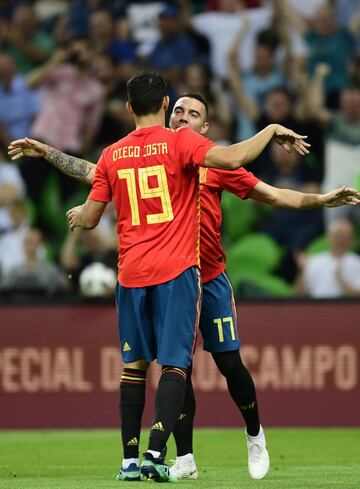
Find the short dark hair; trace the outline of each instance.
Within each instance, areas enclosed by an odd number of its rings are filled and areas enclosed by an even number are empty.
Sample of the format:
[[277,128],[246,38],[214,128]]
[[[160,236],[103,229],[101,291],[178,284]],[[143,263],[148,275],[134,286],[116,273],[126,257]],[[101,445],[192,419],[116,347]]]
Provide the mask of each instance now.
[[127,89],[128,99],[136,116],[144,116],[150,114],[156,114],[161,108],[166,92],[166,84],[162,76],[155,72],[147,72],[143,71],[134,75],[127,83]]
[[185,97],[195,99],[199,101],[204,105],[206,114],[206,118],[208,118],[209,110],[208,104],[206,98],[202,95],[200,93],[194,92],[186,92],[188,93],[184,93],[178,98],[183,98]]

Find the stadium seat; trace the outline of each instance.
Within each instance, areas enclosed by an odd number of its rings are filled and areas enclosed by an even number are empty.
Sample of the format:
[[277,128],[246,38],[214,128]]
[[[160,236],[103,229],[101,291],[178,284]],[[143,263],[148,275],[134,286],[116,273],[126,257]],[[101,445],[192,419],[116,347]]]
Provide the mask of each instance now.
[[36,206],[35,206],[33,201],[29,198],[25,198],[25,204],[28,217],[29,221],[31,226],[36,226],[37,220],[37,211]]
[[280,262],[283,253],[281,247],[271,238],[267,234],[255,233],[244,237],[237,243],[230,247],[227,251],[227,270],[232,281],[236,282],[239,277],[245,273],[254,273],[269,274],[276,269]]
[[279,277],[273,275],[255,272],[245,272],[239,274],[234,285],[235,298],[251,298],[290,297],[294,296],[294,292],[292,286]]
[[49,242],[46,242],[45,247],[46,255],[46,259],[51,262],[56,260],[56,256],[58,254],[58,250],[55,245]]
[[85,184],[79,184],[79,189],[71,196],[66,200],[64,206],[63,205],[65,214],[70,209],[85,202],[87,198],[90,191],[91,187]]
[[55,234],[55,239],[63,239],[65,235],[67,226],[66,219],[61,202],[58,179],[58,175],[52,172],[47,179],[44,186],[41,198],[41,205],[40,210],[44,220],[49,229]]
[[252,230],[257,220],[257,211],[253,201],[249,200],[245,200],[243,201],[236,196],[226,192],[222,195],[223,227],[224,238],[229,240],[230,242],[234,242],[248,233]]

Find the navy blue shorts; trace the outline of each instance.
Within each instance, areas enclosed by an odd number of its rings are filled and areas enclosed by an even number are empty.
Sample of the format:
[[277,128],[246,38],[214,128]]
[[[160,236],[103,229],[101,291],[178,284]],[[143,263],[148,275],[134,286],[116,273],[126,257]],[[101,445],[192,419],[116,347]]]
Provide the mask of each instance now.
[[225,272],[223,272],[214,279],[207,283],[203,284],[203,297],[201,314],[200,319],[200,328],[203,338],[203,349],[213,353],[237,350],[240,346],[236,308],[232,287],[230,281]]
[[157,285],[140,288],[126,288],[117,283],[116,292],[116,301],[118,313],[118,321],[122,358],[125,363],[133,362],[137,360],[144,359],[150,362],[156,358],[159,364],[185,368],[191,363],[197,335],[201,301],[201,290],[200,271],[195,267],[190,267],[173,280]]

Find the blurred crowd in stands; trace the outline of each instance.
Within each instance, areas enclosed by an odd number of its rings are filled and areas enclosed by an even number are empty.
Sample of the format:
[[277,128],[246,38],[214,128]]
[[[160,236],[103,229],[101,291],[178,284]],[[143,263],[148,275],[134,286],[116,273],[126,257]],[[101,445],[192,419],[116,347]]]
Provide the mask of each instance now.
[[[210,108],[208,137],[223,145],[250,137],[269,123],[280,123],[308,136],[312,146],[311,154],[303,159],[272,144],[248,169],[270,185],[310,192],[324,192],[343,185],[360,187],[360,0],[179,0],[174,2],[117,0],[37,0],[30,2],[2,0],[0,9],[0,295],[38,293],[52,296],[78,293],[80,273],[92,263],[99,262],[111,269],[116,269],[117,245],[114,211],[110,206],[98,229],[68,233],[64,211],[84,201],[88,192],[87,187],[63,175],[43,159],[24,158],[12,163],[7,154],[7,146],[14,138],[32,137],[73,155],[95,162],[103,148],[133,130],[133,120],[125,108],[127,79],[140,69],[154,69],[165,76],[172,104],[183,92],[199,92],[208,98]],[[259,297],[303,295],[314,297],[360,296],[360,206],[308,211],[275,210],[251,201],[240,201],[237,197],[223,194],[223,241],[229,257],[229,272],[239,297]]]

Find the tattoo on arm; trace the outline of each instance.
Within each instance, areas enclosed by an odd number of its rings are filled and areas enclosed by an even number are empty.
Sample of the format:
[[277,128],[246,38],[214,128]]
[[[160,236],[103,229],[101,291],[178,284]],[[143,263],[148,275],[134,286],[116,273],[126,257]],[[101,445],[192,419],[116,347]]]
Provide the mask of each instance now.
[[81,181],[85,181],[91,169],[87,161],[66,154],[58,150],[53,149],[50,153],[44,157],[55,167],[65,174],[71,177]]

